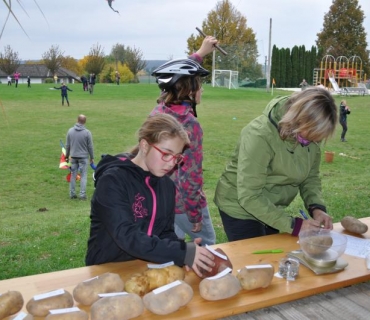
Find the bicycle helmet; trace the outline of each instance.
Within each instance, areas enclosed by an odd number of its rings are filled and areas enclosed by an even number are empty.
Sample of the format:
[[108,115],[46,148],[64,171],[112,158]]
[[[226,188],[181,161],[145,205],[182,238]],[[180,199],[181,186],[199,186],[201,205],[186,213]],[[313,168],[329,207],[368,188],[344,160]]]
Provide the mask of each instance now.
[[164,90],[173,86],[181,77],[188,76],[197,76],[204,77],[210,74],[210,72],[202,67],[200,64],[191,59],[178,59],[176,60],[172,60],[162,65],[156,69],[152,72],[152,76],[155,76],[160,89]]

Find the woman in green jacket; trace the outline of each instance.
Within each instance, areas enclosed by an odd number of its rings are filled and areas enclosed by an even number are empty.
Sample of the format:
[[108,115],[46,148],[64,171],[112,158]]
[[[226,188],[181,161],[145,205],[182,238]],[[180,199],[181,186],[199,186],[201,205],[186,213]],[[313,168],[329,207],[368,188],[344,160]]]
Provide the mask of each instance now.
[[[281,232],[286,232],[297,236],[301,229],[316,228],[323,227],[332,230],[332,218],[326,213],[326,209],[321,192],[321,182],[319,176],[319,170],[321,155],[320,144],[333,135],[337,121],[337,110],[334,99],[328,91],[317,87],[312,87],[288,97],[277,97],[268,104],[262,115],[251,121],[247,126],[243,128],[235,150],[221,177],[218,182],[214,200],[219,210],[227,237],[231,241],[261,236]],[[310,217],[294,217],[285,210],[295,198],[299,192]]]

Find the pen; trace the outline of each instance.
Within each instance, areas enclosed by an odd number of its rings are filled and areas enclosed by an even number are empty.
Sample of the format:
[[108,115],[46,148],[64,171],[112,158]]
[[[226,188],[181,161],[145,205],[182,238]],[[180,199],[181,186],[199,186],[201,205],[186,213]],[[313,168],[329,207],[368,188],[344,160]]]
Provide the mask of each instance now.
[[302,210],[299,210],[300,213],[304,220],[308,220],[309,218],[306,213]]
[[271,250],[264,250],[254,251],[253,254],[258,254],[273,253],[280,253],[285,252],[281,249],[273,249]]

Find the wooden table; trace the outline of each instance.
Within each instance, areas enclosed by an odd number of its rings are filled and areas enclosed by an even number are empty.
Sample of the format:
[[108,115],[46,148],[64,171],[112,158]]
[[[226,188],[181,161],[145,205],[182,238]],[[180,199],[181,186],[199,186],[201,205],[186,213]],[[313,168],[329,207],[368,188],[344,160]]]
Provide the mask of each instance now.
[[[342,256],[349,264],[342,272],[318,276],[301,264],[298,278],[294,282],[275,277],[268,288],[249,291],[243,290],[233,297],[229,299],[214,302],[206,301],[200,297],[198,287],[200,280],[193,272],[187,272],[185,281],[193,287],[194,296],[188,305],[183,307],[178,311],[167,316],[157,316],[146,310],[138,319],[218,319],[291,301],[329,291],[370,280],[370,271],[366,267],[364,259],[346,255]],[[25,305],[34,295],[63,288],[71,293],[76,285],[80,282],[106,272],[118,273],[125,282],[134,273],[146,270],[146,262],[137,260],[123,263],[110,263],[102,265],[79,268],[0,281],[0,294],[10,290],[19,290],[26,301],[22,311],[26,312]],[[233,274],[237,274],[237,270],[247,265],[272,263],[278,271],[278,261],[291,251],[300,248],[296,238],[288,234],[278,234],[269,236],[227,243],[215,245],[214,248],[222,248],[228,255],[234,267]],[[285,253],[271,254],[251,254],[254,250],[282,248]],[[339,232],[346,233],[338,222],[334,229]],[[370,218],[363,218],[363,222],[370,226]],[[82,309],[89,312],[89,307],[75,304]],[[363,237],[361,238],[370,239],[370,229]]]

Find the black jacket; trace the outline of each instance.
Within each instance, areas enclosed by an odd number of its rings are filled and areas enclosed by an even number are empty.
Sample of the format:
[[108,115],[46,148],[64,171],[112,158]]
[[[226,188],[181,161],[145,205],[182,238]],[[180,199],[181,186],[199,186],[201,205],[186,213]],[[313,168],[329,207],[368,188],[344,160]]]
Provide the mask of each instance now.
[[341,123],[345,123],[347,120],[347,115],[350,114],[350,111],[345,109],[346,107],[346,105],[343,105],[341,102],[340,107],[340,111],[339,122]]
[[120,158],[107,155],[100,162],[95,172],[95,191],[91,203],[91,226],[86,259],[86,265],[90,265],[137,259],[147,260],[156,263],[165,263],[171,261],[180,266],[184,265],[187,249],[185,242],[178,239],[174,231],[175,185],[168,176],[157,177],[139,167],[126,158]]

